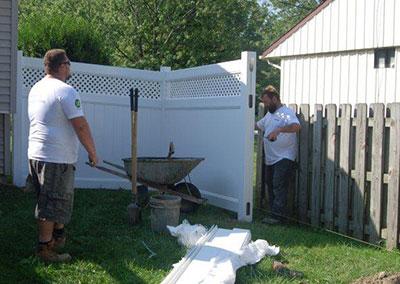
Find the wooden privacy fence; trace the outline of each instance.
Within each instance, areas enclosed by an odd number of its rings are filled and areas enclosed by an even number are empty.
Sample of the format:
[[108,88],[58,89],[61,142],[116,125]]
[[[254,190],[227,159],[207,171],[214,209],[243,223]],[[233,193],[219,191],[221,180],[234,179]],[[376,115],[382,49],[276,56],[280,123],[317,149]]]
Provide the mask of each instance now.
[[[298,170],[295,185],[289,200],[288,211],[292,216],[300,221],[332,230],[376,244],[385,238],[387,249],[397,248],[399,241],[399,203],[400,181],[399,175],[400,161],[400,103],[384,104],[371,104],[369,110],[367,104],[357,104],[353,110],[351,105],[345,104],[338,106],[331,104],[325,106],[315,105],[313,115],[310,115],[310,105],[290,105],[298,114],[302,127],[299,135]],[[266,202],[263,155],[262,135],[258,135],[257,182],[256,188],[262,207]],[[260,103],[259,110],[260,117],[265,113],[264,106]]]

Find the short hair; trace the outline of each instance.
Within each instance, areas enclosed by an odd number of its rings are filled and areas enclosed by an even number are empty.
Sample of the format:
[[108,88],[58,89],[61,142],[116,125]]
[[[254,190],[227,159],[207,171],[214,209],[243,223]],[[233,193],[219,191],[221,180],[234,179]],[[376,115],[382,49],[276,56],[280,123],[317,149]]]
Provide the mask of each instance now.
[[45,71],[46,74],[53,74],[57,73],[59,68],[65,61],[67,56],[65,50],[61,49],[52,49],[47,51],[44,57],[44,61]]
[[280,95],[279,94],[275,88],[274,86],[270,85],[268,85],[268,86],[264,88],[262,92],[262,96],[266,95],[270,98],[277,97],[275,98],[280,99]]

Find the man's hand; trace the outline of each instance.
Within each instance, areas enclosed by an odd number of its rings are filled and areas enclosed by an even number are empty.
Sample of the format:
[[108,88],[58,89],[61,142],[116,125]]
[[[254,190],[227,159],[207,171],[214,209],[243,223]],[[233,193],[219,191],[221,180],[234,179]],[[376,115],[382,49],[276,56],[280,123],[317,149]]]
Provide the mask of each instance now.
[[275,130],[270,133],[267,137],[268,140],[270,141],[274,141],[278,138],[277,137],[280,133],[280,132],[279,128]]
[[89,163],[91,167],[93,167],[97,165],[98,163],[98,159],[95,153],[94,155],[89,154],[88,157]]

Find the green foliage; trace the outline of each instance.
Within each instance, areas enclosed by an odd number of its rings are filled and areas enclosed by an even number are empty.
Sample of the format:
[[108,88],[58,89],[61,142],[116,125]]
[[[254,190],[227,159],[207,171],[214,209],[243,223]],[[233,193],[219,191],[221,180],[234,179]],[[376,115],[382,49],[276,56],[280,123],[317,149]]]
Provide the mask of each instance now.
[[[256,0],[228,0],[214,1],[192,0],[187,1],[171,0],[167,1],[151,0],[112,0],[108,1],[92,0],[29,0],[21,0],[20,5],[20,23],[30,21],[30,15],[43,14],[52,15],[52,18],[71,16],[75,19],[81,19],[90,24],[89,30],[100,34],[103,46],[108,50],[113,64],[138,68],[157,69],[162,65],[177,68],[189,67],[229,60],[237,59],[242,50],[262,50],[262,36],[263,24],[265,16]],[[53,36],[46,33],[43,37]],[[34,54],[30,49],[28,54]],[[21,45],[25,52],[25,45]]]
[[53,48],[61,48],[65,49],[70,59],[74,61],[102,64],[110,64],[110,59],[109,52],[103,42],[101,35],[93,30],[88,22],[81,18],[77,18],[70,15],[62,15],[54,14],[42,15],[35,13],[25,16],[19,24],[19,41],[18,48],[22,50],[25,55],[35,57],[43,57],[47,50]]
[[265,43],[269,46],[273,42],[289,30],[301,20],[315,8],[321,1],[319,0],[268,0],[262,5],[264,9],[268,10],[266,21],[266,32],[264,36]]
[[[256,51],[259,55],[271,44],[303,18],[321,1],[317,0],[221,0],[217,1],[207,0],[108,0],[21,0],[19,4],[20,32],[20,48],[29,56],[42,56],[45,50],[51,47],[65,47],[73,60],[138,68],[158,70],[162,66],[170,66],[174,69],[190,67],[237,59],[243,50]],[[279,89],[280,72],[263,61],[257,61],[257,94],[265,85],[272,84]]]
[[255,0],[234,0],[206,1],[194,0],[186,1],[172,0],[168,1],[148,0],[127,0],[125,1],[111,1],[109,5],[104,12],[105,21],[101,23],[102,29],[107,31],[107,35],[110,43],[114,44],[116,51],[114,55],[115,61],[119,64],[141,68],[157,69],[162,65],[178,68],[190,67],[223,61],[236,59],[242,50],[253,50],[257,48],[257,44],[261,41],[261,28],[264,20],[260,12],[258,4]]
[[[264,47],[261,53],[265,50],[276,40],[288,31],[300,21],[308,14],[319,4],[320,0],[268,0],[262,2],[260,9],[264,11],[265,19],[262,40],[262,46]],[[260,93],[260,88],[270,84],[275,86],[279,91],[280,85],[280,71],[277,69],[269,65],[263,60],[258,66],[257,71],[257,92]],[[275,63],[279,65],[279,61],[271,60]]]

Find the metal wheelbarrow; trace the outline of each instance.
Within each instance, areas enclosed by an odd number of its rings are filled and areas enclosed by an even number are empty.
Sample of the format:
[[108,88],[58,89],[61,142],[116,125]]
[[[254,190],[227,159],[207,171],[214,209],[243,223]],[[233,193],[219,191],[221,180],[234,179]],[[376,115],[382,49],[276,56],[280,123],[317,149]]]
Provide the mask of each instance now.
[[[183,158],[147,157],[137,157],[137,181],[144,186],[156,189],[162,193],[166,193],[182,197],[181,211],[187,213],[196,210],[200,204],[203,204],[206,200],[202,198],[199,189],[193,184],[191,182],[189,174],[204,158],[199,158],[187,157]],[[96,168],[102,171],[127,179],[131,181],[131,158],[122,159],[124,166],[105,161],[102,162],[116,168],[112,169],[101,166],[96,166]],[[187,182],[186,177],[188,178],[189,182]]]

